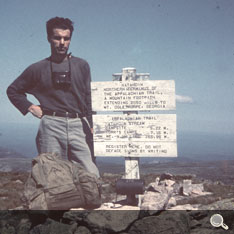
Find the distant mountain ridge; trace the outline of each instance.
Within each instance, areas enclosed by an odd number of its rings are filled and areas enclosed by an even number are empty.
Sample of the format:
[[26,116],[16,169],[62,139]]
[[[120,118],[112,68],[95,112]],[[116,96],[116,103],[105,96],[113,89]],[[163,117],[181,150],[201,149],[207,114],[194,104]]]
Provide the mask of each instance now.
[[26,157],[19,153],[7,148],[1,147],[0,148],[0,171],[3,172],[8,172],[25,171],[29,171],[31,167],[31,159]]
[[[204,161],[223,160],[229,160],[234,159],[234,134],[227,134],[209,133],[201,132],[183,131],[178,128],[177,133],[178,157],[176,160],[182,160],[189,159],[197,161],[200,160]],[[37,124],[29,124],[5,123],[0,125],[0,157],[12,157],[12,156],[33,158],[37,156],[37,151],[35,142],[35,138],[37,134],[38,126]],[[123,158],[119,157],[98,157],[98,161],[104,161],[102,160],[118,163],[123,161]],[[154,157],[148,159],[141,157],[140,161],[145,162],[143,161],[173,160],[175,159],[168,158]]]
[[10,149],[6,148],[0,146],[0,158],[26,158],[25,156],[20,153]]

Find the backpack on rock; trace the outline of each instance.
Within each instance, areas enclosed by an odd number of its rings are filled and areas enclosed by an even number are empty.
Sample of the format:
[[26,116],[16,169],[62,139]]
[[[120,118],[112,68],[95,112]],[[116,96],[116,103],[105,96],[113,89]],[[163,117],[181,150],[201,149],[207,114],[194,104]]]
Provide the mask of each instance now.
[[26,182],[22,199],[24,203],[24,208],[35,210],[67,210],[73,208],[79,208],[92,209],[100,207],[101,203],[101,182],[96,175],[88,172],[77,163],[73,163],[70,161],[62,159],[59,155],[52,153],[42,153],[32,160],[32,169],[28,179]]

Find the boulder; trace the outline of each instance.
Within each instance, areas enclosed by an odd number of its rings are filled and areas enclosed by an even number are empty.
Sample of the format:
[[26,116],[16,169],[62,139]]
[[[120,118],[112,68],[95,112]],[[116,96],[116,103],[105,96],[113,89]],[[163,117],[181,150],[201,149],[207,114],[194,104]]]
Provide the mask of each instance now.
[[180,205],[169,208],[169,210],[198,210],[198,205],[194,205],[186,204],[184,205]]
[[234,199],[232,198],[228,199],[225,199],[218,201],[215,202],[207,205],[202,205],[198,208],[201,210],[234,210]]
[[79,226],[75,232],[73,233],[76,234],[92,234],[88,228],[84,226]]
[[167,207],[166,205],[166,209],[168,209],[172,207],[176,206],[177,203],[175,197],[171,197],[168,202]]
[[22,234],[29,233],[29,231],[31,227],[31,223],[29,219],[28,218],[25,218],[21,219],[18,225],[17,230],[17,234]]
[[7,223],[7,224],[2,227],[1,230],[1,234],[16,234],[16,232],[15,228],[11,225]]
[[130,234],[138,234],[142,233],[159,234],[157,233],[164,234],[185,234],[190,233],[189,220],[189,216],[187,213],[183,212],[169,212],[166,211],[159,214],[161,215],[155,216],[146,217],[140,220],[137,220],[131,227],[128,232]]
[[37,233],[44,234],[64,234],[64,233],[68,234],[72,234],[73,232],[73,226],[71,225],[58,222],[55,221],[51,219],[47,219],[45,223],[44,224],[40,224],[36,226],[31,230],[29,234],[39,234]]
[[160,181],[167,179],[165,180],[171,180],[173,176],[172,174],[168,173],[164,173],[160,175]]
[[148,213],[152,214],[156,212],[154,211],[162,210],[166,208],[174,190],[173,186],[175,183],[174,181],[167,179],[163,181],[158,182],[158,181],[156,177],[156,182],[152,183],[150,183],[146,190],[147,190],[143,196],[141,198],[140,209],[143,210],[147,210],[151,211]]
[[144,196],[142,199],[142,203],[140,209],[143,210],[162,210],[166,207],[171,195],[171,194],[166,191],[168,190],[165,190],[165,193],[160,193],[148,191]]
[[112,211],[98,211],[90,213],[83,221],[87,223],[87,224],[94,233],[95,230],[99,230],[101,234],[106,234],[110,233],[123,231],[127,229],[130,224],[137,219],[138,219],[139,214],[139,210],[134,211],[124,210],[120,211],[116,211],[110,210]]
[[87,227],[88,227],[92,234],[93,233],[100,233],[105,234],[118,232],[125,231],[131,223],[138,219],[139,213],[139,208],[136,210],[104,210],[82,211],[69,211],[65,213],[63,217],[71,220],[81,222]]

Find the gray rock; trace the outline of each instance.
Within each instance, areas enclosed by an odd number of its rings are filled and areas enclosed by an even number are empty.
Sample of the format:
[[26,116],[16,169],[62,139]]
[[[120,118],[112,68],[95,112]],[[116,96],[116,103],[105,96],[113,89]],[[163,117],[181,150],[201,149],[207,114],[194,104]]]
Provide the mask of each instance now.
[[199,194],[201,193],[201,195],[204,191],[204,187],[202,183],[200,184],[192,184],[192,193]]
[[160,175],[160,181],[167,179],[167,180],[171,180],[173,176],[172,174],[168,173],[164,173]]
[[186,204],[184,205],[180,205],[169,208],[169,210],[198,210],[198,205],[194,205]]
[[193,219],[195,220],[191,220],[190,223],[190,228],[193,229],[201,227],[201,222],[198,222],[200,221]]
[[47,219],[46,223],[42,224],[40,224],[34,227],[30,232],[30,234],[66,234],[71,234],[73,233],[72,229],[72,225],[65,224],[58,222],[55,221],[50,219]]
[[79,226],[75,232],[73,233],[76,234],[92,234],[88,228],[84,226]]
[[191,195],[192,191],[192,181],[190,180],[183,180],[183,195],[187,196]]
[[180,183],[176,182],[173,186],[174,192],[173,190],[173,194],[178,194],[183,195],[183,187],[182,183]]
[[152,186],[153,190],[154,191],[147,191],[143,196],[140,208],[142,210],[148,210],[150,214],[153,214],[159,210],[163,210],[167,206],[168,202],[171,197],[173,192],[173,188],[172,187],[158,186]]
[[151,183],[147,186],[146,191],[151,191],[160,193],[164,193],[167,192],[165,193],[173,192],[174,189],[172,185],[174,185],[174,183],[168,182],[167,184],[167,181],[163,181],[163,183],[160,182],[159,184],[155,183]]
[[73,221],[77,221],[75,222],[79,221],[77,222],[81,221],[87,217],[90,212],[91,211],[83,210],[72,210],[68,211],[63,214],[63,218]]
[[0,229],[1,232],[0,233],[3,234],[16,234],[16,231],[14,227],[8,224],[7,224],[5,225],[4,226],[4,227]]
[[22,234],[29,233],[30,227],[31,227],[31,223],[29,219],[24,219],[26,218],[22,219],[21,219],[17,228],[17,234]]
[[189,217],[187,213],[182,212],[174,213],[167,212],[165,211],[158,216],[154,216],[146,217],[140,220],[137,220],[131,227],[128,232],[130,234],[159,234],[157,233],[164,234],[186,234],[190,233],[189,221]]
[[204,192],[204,185],[202,183],[198,184],[192,184],[192,181],[190,180],[183,180],[183,195],[188,196],[193,195],[191,194],[196,195],[207,195],[212,193],[210,193]]
[[20,180],[16,180],[15,182],[14,180],[14,183],[18,184],[22,184],[24,183]]
[[172,187],[176,182],[172,180],[167,179],[165,180],[160,182],[160,184],[165,186]]
[[202,205],[198,208],[201,210],[234,210],[234,199],[232,198],[228,199],[225,199],[218,201],[215,202],[207,205]]
[[94,211],[89,214],[83,221],[85,222],[90,229],[92,233],[99,233],[106,234],[114,232],[120,232],[126,230],[129,225],[138,218],[139,214],[139,210],[131,211],[125,210],[113,211],[115,210],[111,210],[107,211]]
[[63,217],[67,220],[79,222],[81,222],[87,227],[89,227],[90,232],[93,233],[101,233],[101,234],[124,231],[130,224],[138,218],[140,210],[139,211],[139,207],[137,210],[99,210],[88,211],[84,210],[74,211],[76,210],[69,211],[64,213]]
[[[232,210],[212,210],[214,211],[208,210],[200,210],[198,211],[193,211],[189,212],[189,215],[191,220],[190,225],[192,232],[191,231],[192,234],[209,233],[233,233],[234,224],[233,223],[234,218],[234,214]],[[229,226],[229,230],[225,230],[222,228],[217,228],[213,227],[210,223],[210,219],[213,214],[217,214],[217,213],[222,215],[224,220],[224,223]]]
[[176,199],[173,197],[171,197],[168,202],[167,207],[166,205],[166,209],[168,209],[172,207],[176,206],[177,202],[176,204]]

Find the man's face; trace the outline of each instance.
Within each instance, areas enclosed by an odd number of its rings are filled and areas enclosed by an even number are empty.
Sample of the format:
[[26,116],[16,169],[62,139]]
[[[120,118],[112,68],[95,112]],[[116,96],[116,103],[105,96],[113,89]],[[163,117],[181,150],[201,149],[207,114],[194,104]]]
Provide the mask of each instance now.
[[53,33],[49,38],[48,36],[48,40],[51,46],[51,51],[52,55],[66,55],[69,48],[70,43],[71,39],[70,31],[69,29],[65,29],[55,28],[54,30],[53,28]]

